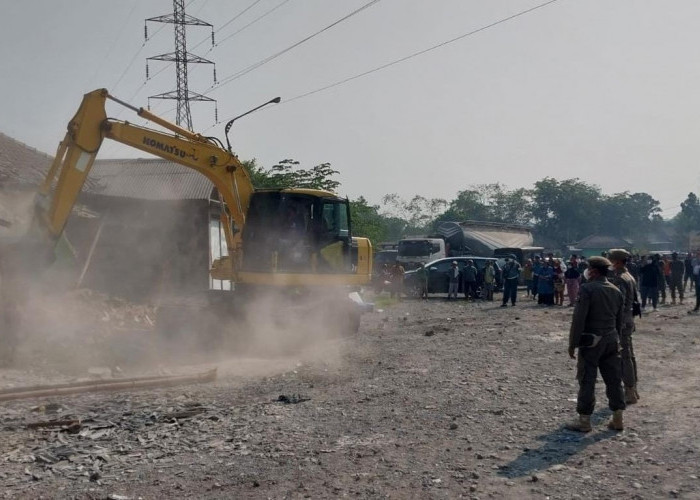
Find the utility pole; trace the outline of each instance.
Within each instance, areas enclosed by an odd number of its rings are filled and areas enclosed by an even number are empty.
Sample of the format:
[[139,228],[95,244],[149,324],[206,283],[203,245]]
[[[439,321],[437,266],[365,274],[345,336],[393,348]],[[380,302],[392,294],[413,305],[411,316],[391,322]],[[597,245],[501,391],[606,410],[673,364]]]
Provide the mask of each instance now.
[[[214,44],[214,34],[213,25],[197,18],[185,14],[185,0],[173,0],[173,13],[146,19],[144,30],[146,40],[148,40],[148,22],[170,23],[174,25],[174,31],[175,51],[147,58],[146,78],[149,78],[148,60],[174,62],[176,71],[176,90],[150,96],[149,99],[162,99],[177,100],[176,124],[188,129],[193,130],[189,101],[217,102],[215,100],[198,93],[189,90],[188,79],[188,64],[192,63],[199,64],[214,64],[214,83],[216,83],[216,70],[214,62],[188,52],[186,44],[186,26],[206,26],[211,28],[212,47]],[[218,113],[215,107],[215,120],[218,121]]]

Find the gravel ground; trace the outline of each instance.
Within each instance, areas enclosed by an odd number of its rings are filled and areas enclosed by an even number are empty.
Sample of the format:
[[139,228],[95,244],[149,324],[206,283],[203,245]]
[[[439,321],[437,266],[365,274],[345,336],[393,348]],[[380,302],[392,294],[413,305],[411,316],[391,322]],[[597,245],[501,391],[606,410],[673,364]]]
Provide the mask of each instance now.
[[[365,316],[358,337],[327,342],[299,355],[268,359],[230,359],[217,363],[222,376],[213,384],[136,392],[95,394],[4,403],[0,423],[0,495],[9,498],[327,498],[335,496],[409,498],[700,498],[700,394],[699,317],[686,315],[687,306],[663,307],[639,322],[635,338],[640,374],[640,402],[625,412],[626,429],[622,434],[606,430],[610,412],[600,383],[594,431],[583,436],[563,429],[561,424],[575,414],[575,363],[565,354],[571,308],[540,308],[524,299],[516,308],[433,299],[403,302]],[[0,385],[7,386],[56,374],[27,370],[0,370]],[[81,419],[81,425],[29,430],[26,424],[55,419]],[[191,371],[211,365],[180,367]]]

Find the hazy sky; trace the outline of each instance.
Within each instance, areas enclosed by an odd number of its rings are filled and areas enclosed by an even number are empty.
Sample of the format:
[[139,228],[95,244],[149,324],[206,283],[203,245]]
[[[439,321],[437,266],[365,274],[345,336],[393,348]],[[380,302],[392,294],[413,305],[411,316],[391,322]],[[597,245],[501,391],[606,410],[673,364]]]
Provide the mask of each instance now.
[[[234,125],[232,142],[241,159],[255,158],[268,167],[283,158],[294,158],[309,166],[327,161],[341,171],[342,193],[378,202],[385,193],[450,198],[471,183],[501,182],[511,187],[528,186],[545,176],[576,177],[601,185],[606,192],[645,191],[658,198],[666,216],[673,215],[689,190],[700,191],[700,29],[700,3],[696,0],[560,0],[551,5],[419,57],[330,90],[249,116]],[[148,95],[175,89],[174,67],[167,68],[145,84],[145,57],[174,50],[172,25],[167,25],[142,47],[144,18],[170,13],[173,3],[167,0],[0,0],[0,61],[0,131],[52,155],[84,93],[100,86],[138,106],[146,106]],[[535,6],[545,0],[383,0],[290,52],[209,94],[218,100],[219,118],[224,121],[278,95],[284,100],[359,73]],[[215,61],[220,80],[290,45],[365,4],[367,0],[289,0],[271,14],[212,49],[208,40],[191,51]],[[253,0],[192,0],[186,11],[219,27],[251,4]],[[254,7],[217,33],[219,41],[284,1],[260,0]],[[213,105],[197,102],[192,105],[195,131],[207,130],[214,122]],[[190,68],[190,89],[204,93],[212,84],[211,66]],[[106,142],[100,157],[137,157],[145,154]],[[211,36],[208,27],[188,29],[189,48]],[[174,120],[173,102],[154,102],[154,111]],[[134,114],[110,106],[109,115],[142,123]],[[223,137],[223,122],[206,133]],[[167,63],[150,62],[151,76]],[[151,35],[163,25],[148,23]]]

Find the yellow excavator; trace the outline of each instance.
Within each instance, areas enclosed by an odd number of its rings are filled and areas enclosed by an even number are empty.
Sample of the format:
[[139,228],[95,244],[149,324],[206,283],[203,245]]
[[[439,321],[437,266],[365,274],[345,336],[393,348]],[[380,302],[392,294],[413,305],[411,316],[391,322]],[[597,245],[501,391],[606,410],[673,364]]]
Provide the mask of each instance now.
[[[35,196],[33,212],[28,221],[16,221],[22,235],[0,245],[0,269],[3,293],[4,331],[15,329],[19,294],[15,293],[27,273],[43,266],[53,253],[104,139],[110,139],[193,169],[211,180],[220,199],[222,223],[228,254],[212,263],[211,275],[214,279],[231,281],[234,290],[231,307],[239,307],[252,297],[271,292],[297,300],[306,300],[312,309],[334,312],[353,328],[357,328],[362,308],[348,299],[348,292],[370,282],[372,265],[372,249],[369,239],[353,237],[349,201],[331,192],[313,189],[255,189],[248,172],[231,149],[226,127],[227,149],[219,139],[195,133],[170,122],[143,108],[137,108],[112,96],[104,88],[85,94],[77,112],[70,122],[49,171]],[[109,118],[105,107],[109,99],[168,131],[164,132]],[[12,220],[5,218],[0,233],[16,231]],[[339,324],[336,318],[328,317],[329,327]]]

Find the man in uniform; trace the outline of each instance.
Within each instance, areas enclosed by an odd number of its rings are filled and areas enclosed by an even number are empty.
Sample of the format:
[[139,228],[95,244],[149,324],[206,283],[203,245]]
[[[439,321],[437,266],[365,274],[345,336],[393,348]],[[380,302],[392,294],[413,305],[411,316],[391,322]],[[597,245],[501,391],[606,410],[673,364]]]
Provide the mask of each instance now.
[[425,263],[421,263],[416,272],[416,274],[418,281],[418,285],[420,292],[420,298],[426,300],[428,299],[428,271],[426,268]]
[[396,295],[398,300],[401,301],[401,297],[403,290],[403,285],[405,270],[404,268],[398,260],[396,260],[390,271],[391,277],[391,288],[390,297],[392,298]]
[[637,368],[632,339],[632,334],[635,330],[633,304],[637,302],[638,292],[636,282],[626,267],[628,261],[631,256],[625,249],[610,249],[608,259],[612,262],[613,268],[611,279],[612,283],[618,287],[624,297],[622,330],[620,334],[620,339],[622,362],[622,378],[624,386],[625,400],[626,404],[634,404],[638,402],[637,381]]
[[672,300],[672,304],[676,305],[676,292],[678,292],[679,298],[679,304],[683,304],[684,295],[683,278],[685,270],[685,265],[683,261],[679,259],[678,253],[674,252],[672,255],[672,259],[670,263],[670,287]]
[[606,393],[613,416],[608,428],[619,431],[623,430],[623,412],[625,405],[621,376],[622,366],[619,350],[619,335],[622,329],[624,300],[622,294],[615,285],[609,282],[606,276],[611,263],[607,258],[595,256],[588,260],[588,282],[581,287],[574,311],[570,332],[568,354],[572,359],[576,359],[575,352],[578,348],[577,378],[579,382],[579,390],[577,402],[578,419],[566,425],[568,429],[587,433],[592,429],[590,419],[595,407],[595,385],[599,369],[606,386]]

